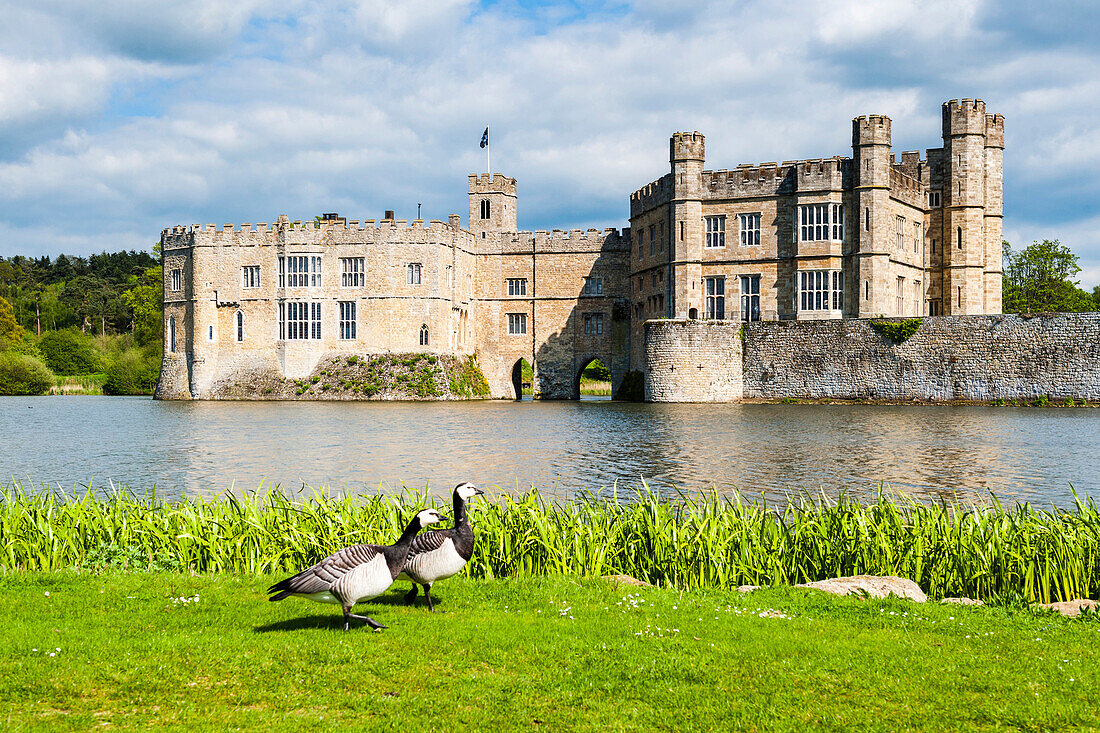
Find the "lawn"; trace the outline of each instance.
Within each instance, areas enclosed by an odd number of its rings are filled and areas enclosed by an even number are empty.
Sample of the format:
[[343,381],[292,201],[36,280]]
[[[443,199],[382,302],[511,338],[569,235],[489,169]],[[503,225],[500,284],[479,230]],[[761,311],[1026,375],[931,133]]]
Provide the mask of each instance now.
[[896,600],[859,600],[789,587],[751,593],[616,587],[606,581],[565,576],[492,580],[453,579],[436,586],[437,613],[400,604],[401,587],[359,608],[391,628],[377,633],[361,627],[344,634],[337,609],[296,599],[269,604],[263,592],[276,576],[61,572],[0,574],[0,615],[6,626],[0,645],[0,719],[15,731],[155,728],[305,730],[593,729],[631,730],[970,729],[1077,729],[1100,726],[1097,655],[1100,621],[1004,607],[970,608]]

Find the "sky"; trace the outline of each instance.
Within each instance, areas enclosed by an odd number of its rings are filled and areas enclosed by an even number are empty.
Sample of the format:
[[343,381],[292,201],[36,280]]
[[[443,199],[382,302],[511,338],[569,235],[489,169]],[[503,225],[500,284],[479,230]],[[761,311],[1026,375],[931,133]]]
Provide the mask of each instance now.
[[163,228],[178,224],[274,221],[282,212],[302,221],[333,210],[350,219],[377,219],[389,208],[400,218],[443,219],[466,210],[466,174],[486,170],[480,134],[490,124],[493,170],[518,178],[521,229],[627,226],[629,193],[668,171],[668,136],[679,129],[706,134],[708,169],[755,162],[851,155],[851,119],[865,113],[891,116],[895,152],[940,147],[940,103],[953,98],[980,98],[1006,118],[1004,235],[1017,249],[1036,239],[1059,239],[1082,257],[1081,285],[1100,285],[1100,45],[1092,30],[1100,24],[1100,4],[1089,0],[1039,3],[1008,0],[681,2],[667,0],[546,2],[530,0],[222,0],[99,0],[0,0],[0,255],[54,255],[151,248]]

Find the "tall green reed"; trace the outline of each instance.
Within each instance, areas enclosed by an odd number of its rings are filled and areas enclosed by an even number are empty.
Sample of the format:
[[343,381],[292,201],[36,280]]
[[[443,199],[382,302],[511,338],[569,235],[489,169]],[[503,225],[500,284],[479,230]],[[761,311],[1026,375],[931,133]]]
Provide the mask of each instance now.
[[[896,575],[912,579],[932,596],[961,595],[986,599],[1010,592],[1043,602],[1096,596],[1100,591],[1100,514],[1092,501],[1076,498],[1073,509],[1038,510],[1026,504],[968,507],[883,497],[865,505],[851,499],[797,499],[780,505],[711,493],[665,500],[646,490],[628,499],[587,495],[568,502],[547,502],[536,490],[470,506],[478,540],[466,573],[485,578],[563,573],[589,575],[627,574],[656,584],[685,588],[788,584],[854,574]],[[94,564],[108,550],[123,550],[134,566],[178,567],[203,572],[283,572],[301,568],[345,545],[362,542],[391,543],[413,512],[441,502],[422,491],[373,496],[332,495],[322,491],[293,498],[279,491],[168,501],[118,490],[102,497],[91,491],[76,496],[30,491],[17,483],[0,487],[0,570],[48,570]]]

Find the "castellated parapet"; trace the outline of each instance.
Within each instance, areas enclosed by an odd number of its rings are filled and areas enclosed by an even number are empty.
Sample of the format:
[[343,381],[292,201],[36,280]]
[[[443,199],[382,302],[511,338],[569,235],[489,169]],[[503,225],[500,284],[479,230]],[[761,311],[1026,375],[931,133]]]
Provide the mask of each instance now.
[[858,117],[853,120],[853,147],[864,145],[891,145],[891,118],[884,115],[866,115]]
[[696,131],[691,133],[685,132],[678,132],[673,134],[670,140],[670,162],[687,161],[696,161],[701,162],[705,160],[705,136]]
[[945,102],[942,106],[943,134],[944,138],[961,135],[984,135],[986,130],[986,107],[984,101],[977,99],[964,99]]

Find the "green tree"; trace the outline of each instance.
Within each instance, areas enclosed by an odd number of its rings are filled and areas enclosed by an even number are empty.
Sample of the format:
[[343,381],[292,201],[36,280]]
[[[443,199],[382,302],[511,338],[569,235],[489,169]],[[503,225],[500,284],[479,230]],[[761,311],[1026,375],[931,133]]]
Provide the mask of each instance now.
[[55,382],[55,378],[41,361],[31,356],[12,352],[0,353],[0,395],[35,395],[45,393]]
[[75,330],[48,331],[41,339],[39,346],[48,367],[58,374],[65,375],[80,375],[94,373],[96,365],[96,353],[89,337]]
[[1043,240],[1034,242],[1019,252],[1013,251],[1007,241],[1003,243],[1004,265],[1003,292],[1003,310],[1007,313],[1023,313],[1044,311],[1061,312],[1078,312],[1096,310],[1096,305],[1091,296],[1080,289],[1074,277],[1080,272],[1077,256],[1058,240]]
[[0,350],[15,344],[23,343],[24,330],[15,318],[12,306],[6,299],[0,297]]
[[122,299],[133,313],[133,330],[138,343],[145,344],[161,341],[163,334],[163,303],[162,266],[158,265],[145,271],[140,278],[131,278],[131,287],[122,294]]

